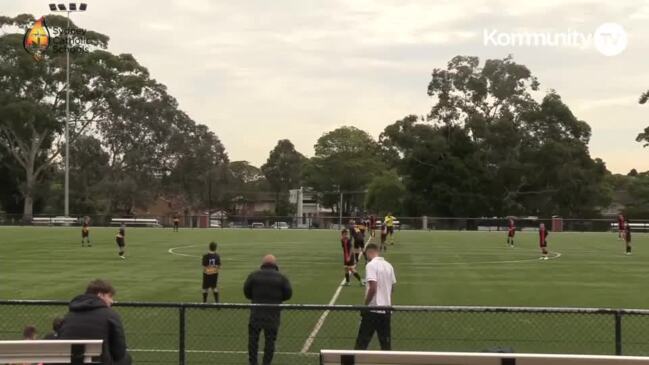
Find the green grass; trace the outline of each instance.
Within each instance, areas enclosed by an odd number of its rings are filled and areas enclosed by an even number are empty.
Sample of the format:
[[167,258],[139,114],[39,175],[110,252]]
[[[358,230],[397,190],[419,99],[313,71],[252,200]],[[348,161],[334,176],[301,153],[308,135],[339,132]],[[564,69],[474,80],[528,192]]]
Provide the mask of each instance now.
[[[34,228],[0,227],[2,283],[0,287],[0,299],[69,299],[82,291],[89,280],[97,277],[110,279],[118,290],[117,301],[195,302],[200,300],[201,269],[200,258],[211,239],[218,242],[223,264],[220,280],[222,301],[232,303],[246,302],[242,292],[242,284],[249,272],[256,269],[262,256],[270,252],[278,256],[280,268],[292,281],[295,295],[289,304],[325,304],[330,301],[342,278],[341,251],[337,231],[218,230],[182,229],[177,234],[168,229],[129,228],[127,232],[127,261],[118,259],[114,242],[115,228],[92,228],[93,248],[80,248],[78,228]],[[516,249],[506,248],[504,233],[474,232],[405,232],[397,232],[397,245],[389,248],[386,257],[395,267],[398,282],[394,295],[395,305],[448,305],[649,308],[649,292],[645,289],[649,271],[649,235],[634,233],[634,253],[629,258],[623,254],[623,245],[613,233],[556,233],[550,235],[549,248],[558,258],[544,262],[538,261],[537,234],[518,232]],[[395,313],[393,321],[394,349],[479,351],[496,346],[510,346],[519,351],[538,352],[609,353],[613,351],[613,316],[585,315],[469,313],[417,313]],[[188,363],[244,363],[247,338],[247,310],[187,309],[187,333]],[[135,350],[136,363],[178,363],[178,310],[162,308],[118,308],[126,325],[129,346]],[[284,311],[276,364],[317,363],[317,356],[297,355],[322,311]],[[66,312],[64,307],[49,306],[37,309],[33,307],[0,306],[0,336],[4,339],[17,338],[23,325],[34,323],[44,334],[52,317]],[[352,348],[358,324],[358,312],[331,312],[309,352],[325,348]],[[649,317],[627,317],[623,321],[625,353],[649,354]],[[362,287],[343,288],[336,304],[361,304],[364,293]],[[167,252],[174,247],[176,255]]]

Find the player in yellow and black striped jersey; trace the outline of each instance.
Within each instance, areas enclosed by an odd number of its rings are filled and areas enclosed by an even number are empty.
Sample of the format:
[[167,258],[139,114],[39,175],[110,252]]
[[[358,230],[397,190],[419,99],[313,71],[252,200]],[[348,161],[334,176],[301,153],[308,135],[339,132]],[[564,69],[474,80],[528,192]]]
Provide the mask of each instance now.
[[217,247],[216,241],[209,244],[209,252],[203,256],[202,260],[203,272],[203,282],[202,286],[203,294],[202,293],[203,303],[207,303],[208,289],[213,292],[215,303],[219,303],[218,276],[221,265],[221,260],[219,255],[216,251]]

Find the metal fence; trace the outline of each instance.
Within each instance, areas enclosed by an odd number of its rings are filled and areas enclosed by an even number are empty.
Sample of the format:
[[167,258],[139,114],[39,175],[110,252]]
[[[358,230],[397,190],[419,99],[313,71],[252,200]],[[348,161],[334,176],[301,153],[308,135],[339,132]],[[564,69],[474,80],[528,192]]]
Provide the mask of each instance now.
[[[325,229],[340,229],[339,223],[348,224],[351,219],[359,220],[359,217],[318,216],[299,217],[291,216],[229,216],[208,220],[206,216],[179,216],[180,226],[184,228],[247,228],[254,229],[258,228]],[[398,217],[397,229],[404,230],[444,230],[467,231],[502,231],[507,230],[508,222],[506,218],[465,218],[425,217]],[[35,216],[33,220],[25,222],[21,215],[0,214],[0,225],[8,225],[81,226],[85,215],[73,215],[71,220],[53,216]],[[586,219],[558,218],[562,231],[585,232],[606,232],[616,229],[617,221],[613,219]],[[129,217],[135,221],[127,223],[128,226],[144,226],[169,227],[173,226],[174,216],[160,216],[149,215],[143,216]],[[516,225],[518,230],[535,230],[541,222],[554,231],[553,220],[556,224],[557,218],[530,218],[516,218]],[[90,217],[91,226],[116,226],[120,224],[112,219],[122,217],[102,215],[91,215]],[[633,228],[637,231],[649,231],[649,220],[635,220],[631,223],[642,228]],[[155,220],[156,224],[151,224],[150,220]],[[378,221],[383,218],[377,217]]]
[[[465,352],[510,351],[532,353],[564,353],[624,355],[649,355],[649,310],[476,307],[410,307],[399,306],[391,308],[393,350],[422,351],[461,351]],[[247,362],[248,322],[251,305],[242,304],[132,303],[117,303],[114,308],[122,317],[130,350],[136,364],[242,364]],[[360,312],[367,307],[312,305],[282,305],[281,321],[274,364],[319,364],[318,353],[321,349],[353,349],[360,319]],[[0,301],[0,340],[20,339],[22,328],[27,325],[35,325],[42,335],[48,332],[52,319],[67,312],[66,301]],[[378,349],[376,337],[371,344],[371,349]]]

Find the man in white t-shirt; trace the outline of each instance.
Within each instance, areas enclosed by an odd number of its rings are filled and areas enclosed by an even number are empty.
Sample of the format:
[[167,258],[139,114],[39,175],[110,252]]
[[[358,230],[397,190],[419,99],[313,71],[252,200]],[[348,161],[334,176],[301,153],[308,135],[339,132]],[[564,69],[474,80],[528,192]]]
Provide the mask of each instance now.
[[383,258],[379,256],[379,247],[375,244],[370,244],[366,246],[366,252],[368,263],[365,270],[366,274],[366,291],[364,304],[369,308],[361,313],[361,322],[355,346],[357,350],[366,350],[375,332],[376,332],[379,340],[381,349],[385,351],[391,350],[391,338],[390,311],[383,309],[372,309],[372,307],[388,307],[392,305],[391,296],[394,284],[396,284],[396,278],[392,265]]

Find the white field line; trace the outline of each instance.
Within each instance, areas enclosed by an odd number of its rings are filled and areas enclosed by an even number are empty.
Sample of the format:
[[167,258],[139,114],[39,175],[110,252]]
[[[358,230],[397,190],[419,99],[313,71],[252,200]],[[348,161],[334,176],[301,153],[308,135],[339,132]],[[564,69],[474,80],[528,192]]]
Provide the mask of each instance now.
[[[306,340],[304,344],[300,353],[307,354],[317,335],[319,331],[323,325],[330,311],[329,310],[325,310],[316,323],[312,331]],[[335,304],[336,301],[340,294],[343,287],[342,285],[346,282],[343,278],[334,294],[329,303],[330,306]]]
[[[248,351],[243,351],[205,350],[185,350],[186,353],[196,353],[219,354],[248,354]],[[129,349],[128,352],[143,352],[166,353],[176,353],[180,350],[174,349]],[[309,353],[293,352],[275,352],[275,354],[286,355],[308,355],[312,356],[319,355],[319,353],[307,352]]]

